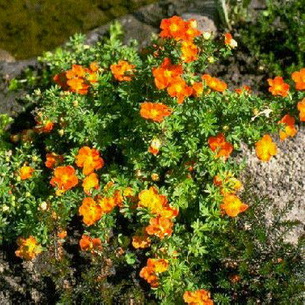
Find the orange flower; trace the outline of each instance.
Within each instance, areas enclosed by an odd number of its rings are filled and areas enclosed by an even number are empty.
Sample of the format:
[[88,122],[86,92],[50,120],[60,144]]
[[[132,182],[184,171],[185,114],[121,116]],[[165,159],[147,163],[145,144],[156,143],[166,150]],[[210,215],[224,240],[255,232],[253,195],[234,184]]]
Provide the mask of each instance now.
[[172,226],[173,228],[173,224],[171,220],[167,218],[158,216],[160,217],[152,218],[151,218],[149,222],[149,226],[146,227],[146,232],[150,235],[154,235],[162,239],[166,237],[171,235],[173,231]]
[[83,78],[73,78],[68,80],[67,79],[67,84],[70,88],[68,89],[72,92],[73,92],[84,95],[88,93],[89,85],[90,84],[87,84]]
[[152,69],[152,72],[155,79],[155,84],[157,88],[161,90],[166,88],[171,84],[174,79],[180,76],[183,72],[182,66],[180,65],[172,65],[171,60],[168,58],[164,58],[164,59],[160,67]]
[[67,86],[67,81],[66,72],[62,72],[58,74],[56,74],[53,78],[54,82],[60,86],[63,90],[68,90],[69,88],[68,84]]
[[259,159],[263,161],[268,161],[272,158],[271,157],[277,154],[277,148],[276,144],[272,141],[272,139],[270,135],[264,135],[262,139],[258,141],[255,145],[256,154]]
[[85,68],[80,65],[78,65],[74,64],[73,66],[72,64],[72,69],[67,71],[66,70],[66,75],[67,79],[71,79],[77,77],[84,77],[85,75]]
[[140,277],[144,278],[151,286],[155,288],[158,287],[159,283],[158,281],[159,279],[157,275],[158,273],[162,273],[168,270],[169,265],[168,260],[164,259],[148,259],[147,264],[146,266],[141,269],[140,273]]
[[160,27],[162,30],[160,34],[160,37],[165,38],[173,38],[176,40],[182,40],[191,41],[196,37],[200,35],[201,35],[201,33],[197,28],[197,24],[195,20],[184,21],[181,17],[176,16],[170,17],[172,18],[162,20],[161,23]]
[[75,169],[71,166],[61,166],[54,169],[54,175],[51,180],[50,183],[52,186],[56,186],[60,192],[64,192],[72,188],[78,184],[78,179],[76,175],[75,174]]
[[130,187],[126,187],[123,192],[123,196],[126,197],[133,197],[135,194],[134,190]]
[[114,64],[110,66],[111,71],[115,79],[119,81],[131,81],[133,76],[133,70],[135,67],[136,66],[129,64],[127,61],[121,60],[116,64]]
[[165,218],[171,219],[177,217],[178,213],[179,215],[179,210],[176,208],[168,205],[164,205],[162,209],[158,211],[157,215],[162,217]]
[[235,92],[239,94],[240,95],[243,93],[247,92],[249,93],[251,92],[251,88],[249,86],[245,85],[240,88],[235,89]]
[[101,206],[94,201],[95,200],[89,197],[88,197],[83,199],[82,204],[79,208],[79,213],[82,217],[83,215],[83,222],[88,226],[92,225],[99,220],[102,216],[103,212]]
[[225,39],[224,41],[225,45],[230,46],[228,47],[233,48],[237,47],[238,43],[237,45],[236,39],[235,41],[230,33],[225,33],[224,35]]
[[178,78],[175,78],[167,89],[168,94],[172,97],[176,97],[178,100],[176,101],[180,104],[183,103],[184,99],[189,96],[193,93],[193,91],[192,87],[187,86],[186,82],[180,77],[176,77]]
[[213,305],[214,303],[212,299],[210,299],[210,293],[207,291],[203,289],[199,289],[201,290],[193,291],[195,292],[187,291],[185,292],[183,296],[183,300],[190,305]]
[[291,116],[288,114],[287,114],[277,123],[283,124],[285,125],[284,130],[280,130],[279,134],[282,141],[286,139],[288,136],[293,137],[296,135],[297,131],[297,130],[294,124],[295,124],[295,119]]
[[149,145],[148,152],[149,152],[156,156],[159,152],[159,150],[161,146],[161,142],[158,138],[154,138],[151,142],[150,147]]
[[217,153],[215,157],[218,158],[223,157],[226,159],[229,157],[233,150],[233,145],[226,141],[225,137],[223,133],[220,133],[214,137],[209,137],[208,141],[209,147],[210,147],[212,151]]
[[137,249],[139,248],[143,249],[149,247],[151,244],[151,240],[147,234],[143,234],[145,235],[136,235],[132,237],[132,243],[133,247]]
[[147,262],[147,266],[153,269],[155,273],[162,273],[167,271],[169,267],[169,263],[167,259],[153,259],[149,258]]
[[305,121],[305,98],[303,98],[299,103],[298,101],[297,108],[298,109],[300,113],[299,114],[300,121]]
[[89,89],[90,85],[97,82],[97,76],[96,72],[98,69],[97,63],[90,63],[90,69],[82,67],[81,65],[72,65],[72,69],[61,73],[54,76],[53,80],[64,90],[66,90],[77,93],[82,95],[87,94]]
[[34,170],[35,171],[32,167],[28,166],[24,166],[19,169],[19,178],[20,176],[21,180],[25,180],[31,178],[33,174]]
[[140,110],[140,114],[143,118],[152,120],[156,122],[161,123],[164,119],[164,118],[168,116],[172,113],[172,109],[165,105],[161,103],[157,103],[145,102],[140,105],[141,109]]
[[236,195],[232,194],[226,194],[223,199],[223,203],[220,206],[220,207],[228,216],[235,217],[240,213],[243,212],[248,209],[248,205],[241,202],[241,201]]
[[84,192],[89,195],[92,188],[98,189],[99,183],[98,177],[96,173],[91,173],[83,180],[83,184],[82,185],[84,189]]
[[63,162],[64,159],[62,155],[59,155],[55,153],[47,153],[46,155],[46,159],[45,166],[48,168],[52,169],[60,163]]
[[97,250],[101,250],[102,248],[101,240],[98,238],[91,238],[90,236],[83,234],[80,241],[79,242],[80,247],[82,251],[89,251],[93,252]]
[[64,239],[67,235],[67,231],[66,230],[62,230],[57,233],[57,237],[60,239]]
[[192,86],[193,91],[192,95],[196,97],[200,97],[203,93],[203,86],[202,82],[195,82]]
[[278,76],[273,79],[269,79],[267,80],[269,85],[270,86],[268,90],[275,96],[278,95],[284,97],[288,96],[290,86],[286,83],[284,81],[282,77],[281,77]]
[[205,75],[202,75],[202,80],[204,80],[207,86],[216,91],[221,92],[225,91],[227,88],[227,84],[219,79],[211,76],[212,75],[207,74],[203,74]]
[[151,286],[151,287],[155,288],[159,286],[158,278],[154,271],[151,267],[146,266],[142,268],[139,274],[140,276],[141,277],[147,281]]
[[140,192],[138,196],[140,201],[139,200],[138,206],[141,207],[145,207],[149,209],[153,213],[158,214],[163,208],[163,207],[167,205],[167,197],[159,194],[157,189],[155,187],[151,187],[147,190],[144,190]]
[[305,90],[305,68],[304,68],[299,71],[296,71],[291,74],[293,80],[296,84],[296,89],[299,90]]
[[91,65],[89,66],[91,71],[93,72],[97,72],[99,69],[99,64],[97,62],[93,62],[89,64]]
[[116,205],[117,205],[117,201],[116,201],[115,197],[98,197],[97,201],[103,213],[108,213],[112,212]]
[[42,252],[42,249],[35,237],[31,236],[26,239],[22,238],[18,238],[17,243],[19,245],[19,249],[15,251],[16,256],[17,256],[26,260],[31,260],[35,258],[38,254]]
[[192,42],[188,41],[183,41],[181,45],[181,50],[182,54],[181,59],[186,63],[192,62],[198,59],[198,55],[199,51],[198,47]]
[[87,146],[83,146],[79,151],[77,156],[76,157],[76,165],[79,167],[83,167],[83,173],[84,175],[88,175],[94,171],[95,170],[102,168],[104,165],[104,160],[101,158],[97,149],[91,148]]
[[42,123],[41,122],[37,122],[37,126],[33,129],[38,133],[49,133],[53,130],[54,124],[54,123],[49,120],[47,120]]

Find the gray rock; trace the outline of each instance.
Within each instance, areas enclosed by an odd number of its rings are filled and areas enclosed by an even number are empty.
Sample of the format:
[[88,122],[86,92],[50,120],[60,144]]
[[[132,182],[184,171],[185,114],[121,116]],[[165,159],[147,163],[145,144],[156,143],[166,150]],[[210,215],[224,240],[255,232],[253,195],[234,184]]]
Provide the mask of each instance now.
[[206,16],[196,13],[185,13],[181,15],[182,18],[186,20],[192,19],[196,19],[197,21],[197,26],[200,31],[205,32],[211,32],[215,33],[217,32],[217,28],[214,21],[211,17]]
[[250,177],[253,193],[257,195],[270,198],[271,208],[273,206],[283,208],[288,204],[292,202],[292,208],[287,215],[287,220],[299,221],[300,223],[288,236],[287,241],[294,243],[297,241],[298,237],[304,234],[305,218],[305,161],[303,157],[305,154],[305,127],[302,125],[294,138],[288,138],[284,141],[280,141],[278,135],[274,135],[272,139],[276,142],[278,149],[278,153],[269,162],[263,162],[259,160],[255,154],[255,150],[247,147],[243,144],[241,157],[246,159],[247,167],[242,176],[242,180],[245,181]]

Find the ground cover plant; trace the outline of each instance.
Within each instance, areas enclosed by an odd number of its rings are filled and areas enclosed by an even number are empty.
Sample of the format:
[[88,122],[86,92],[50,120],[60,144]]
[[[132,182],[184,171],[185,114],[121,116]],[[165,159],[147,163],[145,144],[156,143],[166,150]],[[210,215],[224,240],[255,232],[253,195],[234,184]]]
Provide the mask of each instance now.
[[[83,45],[84,37],[79,35],[73,37],[67,47],[45,55],[42,59],[46,69],[45,76],[52,84],[36,90],[27,97],[33,110],[27,127],[20,131],[20,122],[14,122],[10,132],[1,133],[1,241],[3,245],[16,242],[14,254],[21,259],[34,262],[42,277],[53,280],[56,304],[272,304],[286,304],[288,300],[300,305],[304,300],[304,286],[302,276],[301,242],[294,246],[283,241],[287,224],[277,219],[272,230],[267,228],[264,214],[266,202],[251,197],[238,178],[244,166],[233,157],[240,152],[241,143],[245,143],[253,148],[261,162],[267,162],[276,156],[277,148],[273,138],[278,137],[282,140],[297,135],[297,122],[305,121],[305,69],[294,71],[288,80],[276,75],[268,80],[269,92],[263,97],[255,95],[248,86],[229,89],[226,83],[205,71],[222,57],[231,56],[238,44],[229,32],[213,40],[210,32],[199,32],[195,20],[184,20],[175,16],[162,21],[160,35],[154,38],[150,46],[138,52],[135,41],[127,46],[120,42],[121,32],[117,25],[113,25],[109,38],[93,46]],[[10,120],[3,116],[3,130]]]
[[251,56],[256,58],[257,66],[264,70],[266,74],[277,75],[287,77],[293,72],[304,67],[305,63],[305,17],[305,0],[293,0],[289,1],[279,0],[271,0],[265,1],[266,7],[258,12],[253,19],[253,14],[249,14],[248,6],[250,2],[246,0],[240,2],[233,0],[229,2],[231,8],[229,9],[230,15],[230,21],[235,23],[233,25],[240,37],[240,41],[243,47],[247,49]]

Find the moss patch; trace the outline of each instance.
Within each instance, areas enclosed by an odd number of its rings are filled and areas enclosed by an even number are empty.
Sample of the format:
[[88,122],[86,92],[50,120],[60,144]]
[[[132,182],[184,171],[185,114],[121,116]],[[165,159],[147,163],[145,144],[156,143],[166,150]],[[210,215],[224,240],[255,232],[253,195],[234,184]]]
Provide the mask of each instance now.
[[74,33],[84,33],[103,24],[104,24],[117,17],[128,13],[144,5],[155,2],[155,0],[65,0],[12,0],[5,3],[0,3],[0,49],[5,49],[18,59],[24,59],[40,55],[43,51],[50,50],[63,43]]

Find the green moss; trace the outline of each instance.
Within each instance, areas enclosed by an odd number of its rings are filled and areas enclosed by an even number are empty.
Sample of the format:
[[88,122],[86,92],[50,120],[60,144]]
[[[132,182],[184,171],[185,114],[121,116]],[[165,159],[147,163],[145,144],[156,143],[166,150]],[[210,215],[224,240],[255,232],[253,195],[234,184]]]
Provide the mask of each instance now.
[[76,5],[75,0],[10,0],[12,1],[0,4],[0,49],[5,49],[18,59],[24,59],[40,55],[43,51],[50,50],[63,43],[72,35],[77,32],[84,33],[92,29],[108,22],[113,18],[123,15],[139,7],[157,0],[150,0],[133,1],[125,0],[78,0]]

